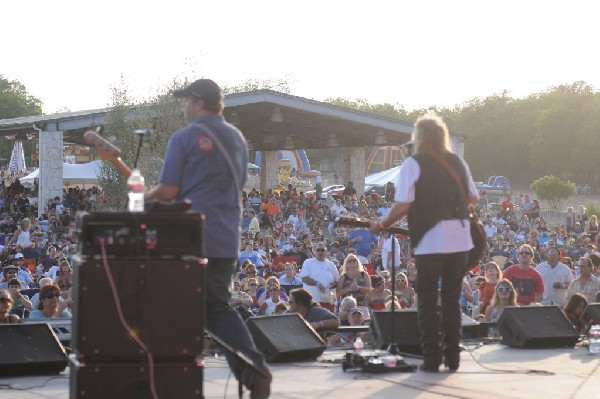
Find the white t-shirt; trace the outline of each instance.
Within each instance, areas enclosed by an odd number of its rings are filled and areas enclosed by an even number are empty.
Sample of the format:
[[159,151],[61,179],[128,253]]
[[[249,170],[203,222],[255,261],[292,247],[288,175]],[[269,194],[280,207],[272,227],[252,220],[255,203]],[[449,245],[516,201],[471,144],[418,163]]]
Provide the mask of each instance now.
[[[392,248],[392,236],[384,240],[381,253],[382,260],[382,264],[384,269],[388,269],[388,252],[391,252]],[[400,248],[398,240],[393,236],[395,246],[394,250],[395,266],[399,265],[401,260],[400,252]]]
[[[470,233],[470,224],[468,219],[462,220],[443,220],[439,222],[425,234],[413,252],[417,255],[443,253],[451,253],[467,251],[473,248],[473,244]],[[417,161],[413,157],[409,157],[402,164],[396,185],[397,189],[394,201],[404,203],[412,203],[415,199],[415,185],[420,175],[420,167]],[[466,163],[460,158],[464,166],[468,182],[468,190],[470,196],[477,196],[478,193],[472,178],[471,173]]]
[[[299,276],[300,278],[309,277],[326,287],[326,291],[329,290],[330,285],[339,280],[339,273],[334,263],[328,260],[320,261],[315,258],[309,258],[304,261]],[[311,285],[303,284],[305,289],[310,292],[315,302],[322,302],[322,293],[318,286],[319,285]]]

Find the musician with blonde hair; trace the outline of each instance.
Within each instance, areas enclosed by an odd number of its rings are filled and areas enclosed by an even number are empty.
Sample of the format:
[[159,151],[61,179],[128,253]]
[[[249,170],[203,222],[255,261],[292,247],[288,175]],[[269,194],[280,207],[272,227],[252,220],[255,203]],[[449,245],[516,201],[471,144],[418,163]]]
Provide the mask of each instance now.
[[[450,139],[447,127],[440,117],[433,115],[426,115],[416,120],[412,137],[414,148],[413,154],[406,159],[401,167],[396,186],[395,202],[388,215],[378,223],[372,222],[370,230],[375,233],[386,229],[404,216],[408,214],[409,234],[414,252],[419,282],[417,289],[419,326],[422,333],[422,350],[424,361],[419,370],[427,372],[438,372],[442,361],[450,371],[457,371],[460,361],[461,311],[459,302],[463,278],[468,266],[468,253],[474,246],[470,233],[469,204],[476,205],[479,200],[478,193],[467,165],[462,158],[455,154],[450,145]],[[441,294],[441,315],[438,310],[438,288]]]

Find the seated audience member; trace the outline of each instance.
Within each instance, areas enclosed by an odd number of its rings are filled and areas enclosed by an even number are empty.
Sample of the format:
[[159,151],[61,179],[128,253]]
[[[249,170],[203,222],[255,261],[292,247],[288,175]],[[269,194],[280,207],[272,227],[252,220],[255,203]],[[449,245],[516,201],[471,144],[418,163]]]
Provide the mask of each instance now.
[[8,265],[4,267],[3,272],[2,279],[0,283],[0,289],[9,289],[8,281],[15,279],[19,282],[21,289],[27,289],[30,287],[23,281],[18,279],[17,276],[19,271],[19,267],[14,265]]
[[405,273],[399,272],[396,276],[396,283],[393,292],[395,297],[397,298],[401,308],[414,308],[416,305],[416,297],[415,290],[411,287],[408,286],[408,279]]
[[518,304],[522,306],[533,305],[538,305],[542,300],[544,289],[544,285],[542,277],[539,272],[532,267],[532,258],[534,254],[532,246],[523,243],[518,250],[518,263],[507,268],[504,272],[504,278],[510,280],[518,295],[517,298]]
[[13,302],[12,313],[17,314],[20,318],[24,318],[29,313],[25,313],[32,310],[32,305],[27,295],[22,294],[20,291],[20,285],[19,281],[15,278],[8,281],[8,290]]
[[288,296],[286,292],[282,291],[280,285],[279,280],[274,276],[270,276],[265,282],[265,286],[260,286],[257,290],[257,300],[258,306],[261,306],[264,301],[270,297],[271,288],[275,287],[279,288],[279,295],[281,300],[286,301],[288,300]]
[[16,323],[20,320],[19,316],[11,312],[13,303],[13,300],[8,290],[2,289],[0,292],[0,324],[5,324]]
[[568,301],[570,297],[577,293],[584,295],[589,303],[595,302],[595,296],[596,292],[600,291],[600,279],[592,274],[595,268],[590,258],[584,257],[579,258],[579,267],[580,275],[573,280],[569,285],[566,296]]
[[490,304],[486,309],[484,320],[487,322],[497,322],[504,310],[508,306],[518,306],[517,301],[518,294],[510,280],[502,279],[497,282],[495,288],[495,292]]
[[484,315],[487,307],[491,302],[492,298],[495,294],[495,288],[498,281],[502,279],[502,272],[498,264],[494,262],[488,262],[485,267],[485,281],[479,285],[478,289],[479,291],[479,314]]
[[[39,291],[32,296],[30,300],[32,304],[32,309],[37,309],[39,305]],[[45,286],[50,285],[52,284],[52,280],[47,277],[45,277],[40,279],[38,283],[40,287],[40,289]]]
[[371,282],[370,277],[362,264],[361,264],[356,255],[349,254],[345,259],[340,272],[340,277],[337,284],[336,293],[338,297],[343,298],[351,295],[355,298],[359,306],[366,306],[365,299],[371,290]]
[[[370,310],[383,310],[385,307],[385,299],[392,295],[391,291],[385,288],[385,280],[382,276],[378,275],[373,275],[369,278],[371,278],[372,289],[365,299],[365,303],[366,302]],[[385,272],[389,274],[388,270]]]
[[34,281],[30,271],[25,263],[25,259],[22,253],[19,252],[15,254],[15,261],[19,263],[17,265],[19,269],[16,278],[21,281],[25,282],[29,288],[33,288],[34,284]]
[[343,298],[340,302],[338,312],[339,322],[340,320],[340,325],[349,325],[349,314],[350,310],[357,307],[357,302],[355,298],[350,296]]
[[[344,346],[353,343],[355,339],[360,335],[361,339],[365,344],[371,342],[371,338],[369,333],[365,332],[358,333],[350,332],[341,332],[333,335],[328,339],[328,345],[333,346]],[[357,307],[350,310],[348,316],[349,322],[348,326],[362,326],[365,322],[363,310]]]
[[253,305],[253,300],[251,296],[247,293],[238,289],[240,288],[239,281],[237,285],[236,282],[232,282],[232,290],[231,297],[229,301],[230,306],[234,306],[235,307],[239,306],[243,306],[249,310]]
[[59,269],[57,273],[57,277],[55,278],[54,282],[61,290],[61,295],[63,299],[66,299],[68,294],[68,290],[72,287],[73,283],[72,278],[72,270],[70,264],[66,258],[61,258],[59,262]]
[[462,288],[460,298],[461,309],[464,314],[471,316],[473,311],[474,301],[474,297],[473,292],[470,285],[467,280],[467,275],[463,279]]
[[585,296],[579,293],[574,293],[568,300],[563,309],[564,313],[579,333],[582,333],[583,326],[581,320],[581,316],[588,303],[588,302]]
[[263,266],[265,264],[261,255],[258,251],[254,250],[254,242],[249,240],[244,242],[244,247],[240,253],[239,259],[240,265],[247,259],[251,261],[255,266]]
[[300,277],[296,275],[297,271],[297,268],[295,264],[289,262],[284,264],[283,268],[284,274],[279,277],[279,281],[281,285],[302,285],[302,281]]
[[245,275],[246,275],[240,282],[242,291],[246,291],[249,289],[248,282],[251,279],[257,280],[256,281],[259,286],[264,286],[265,282],[265,281],[262,277],[258,276],[257,275],[257,269],[255,265],[251,263],[246,266],[245,271]]
[[48,285],[40,289],[40,302],[37,310],[32,311],[30,315],[30,319],[45,318],[71,318],[71,313],[66,308],[68,303],[60,301],[60,288],[55,285]]
[[289,301],[290,311],[297,313],[303,317],[313,328],[319,332],[329,329],[336,329],[340,324],[338,317],[326,309],[319,306],[312,301],[312,295],[305,288],[299,288],[291,291]]
[[258,315],[272,315],[275,310],[276,306],[281,302],[286,302],[281,298],[282,291],[278,283],[276,284],[266,284],[268,297],[264,300],[260,306],[258,311]]

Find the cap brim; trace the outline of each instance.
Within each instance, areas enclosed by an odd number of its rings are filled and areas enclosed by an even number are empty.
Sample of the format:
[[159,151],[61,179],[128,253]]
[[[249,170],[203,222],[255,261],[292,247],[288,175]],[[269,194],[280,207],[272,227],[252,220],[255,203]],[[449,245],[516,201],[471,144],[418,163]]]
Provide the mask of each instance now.
[[186,88],[187,89],[177,90],[173,92],[174,97],[178,98],[182,98],[186,97],[190,95],[190,91]]

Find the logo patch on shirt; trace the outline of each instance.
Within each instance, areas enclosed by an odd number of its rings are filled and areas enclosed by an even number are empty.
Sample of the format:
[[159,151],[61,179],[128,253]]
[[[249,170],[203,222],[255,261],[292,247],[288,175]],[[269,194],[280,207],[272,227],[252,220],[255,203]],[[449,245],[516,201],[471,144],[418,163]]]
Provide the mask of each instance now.
[[200,150],[205,151],[212,151],[213,147],[213,143],[211,139],[207,136],[203,135],[199,137],[197,144]]

